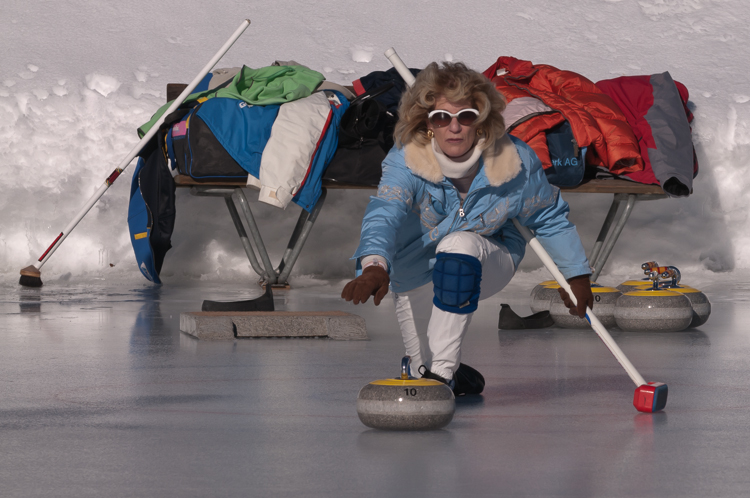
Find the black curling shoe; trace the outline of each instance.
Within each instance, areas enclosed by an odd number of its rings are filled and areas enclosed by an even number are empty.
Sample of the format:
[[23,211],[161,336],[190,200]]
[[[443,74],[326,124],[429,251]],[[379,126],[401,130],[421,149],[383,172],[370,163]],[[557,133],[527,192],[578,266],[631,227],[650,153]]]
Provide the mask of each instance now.
[[468,395],[476,395],[482,392],[485,385],[485,379],[477,370],[460,362],[459,367],[450,381],[428,370],[424,365],[420,366],[419,371],[424,378],[437,380],[446,384],[452,388],[455,396]]
[[485,385],[485,380],[481,373],[466,364],[460,363],[459,367],[454,374],[455,386],[453,389],[456,396],[467,394],[477,395],[482,393]]
[[501,310],[499,314],[498,329],[507,330],[532,329],[538,329],[545,328],[555,325],[549,311],[545,310],[526,317],[521,317],[514,312],[508,304],[501,304]]
[[202,308],[202,312],[244,312],[267,311],[274,311],[274,305],[272,289],[271,285],[267,283],[264,295],[254,299],[242,301],[226,302],[221,302],[206,300],[203,301]]

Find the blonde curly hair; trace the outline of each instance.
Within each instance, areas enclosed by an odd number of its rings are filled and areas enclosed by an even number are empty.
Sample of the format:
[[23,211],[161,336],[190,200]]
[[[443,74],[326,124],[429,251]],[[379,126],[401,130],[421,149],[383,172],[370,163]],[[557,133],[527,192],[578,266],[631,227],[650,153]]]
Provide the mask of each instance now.
[[417,75],[415,84],[403,93],[399,105],[399,119],[394,130],[394,141],[398,149],[413,141],[423,145],[429,144],[430,140],[427,136],[427,121],[428,113],[433,110],[437,99],[441,96],[452,102],[467,100],[480,112],[477,122],[477,130],[486,141],[484,147],[490,149],[496,141],[505,134],[505,124],[502,114],[506,107],[506,99],[485,76],[469,68],[461,62],[443,62],[442,67],[433,61]]

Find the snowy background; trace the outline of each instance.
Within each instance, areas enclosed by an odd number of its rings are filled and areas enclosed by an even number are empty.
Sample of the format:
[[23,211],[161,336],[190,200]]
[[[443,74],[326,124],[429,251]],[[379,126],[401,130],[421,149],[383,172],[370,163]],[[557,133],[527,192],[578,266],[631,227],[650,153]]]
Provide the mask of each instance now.
[[[3,0],[0,10],[0,169],[4,186],[0,198],[0,270],[2,286],[17,286],[18,271],[37,259],[138,140],[135,131],[164,102],[167,82],[189,82],[243,20],[250,17],[252,24],[217,67],[268,66],[275,60],[293,59],[323,73],[330,80],[344,85],[370,72],[391,67],[382,52],[393,45],[410,67],[421,67],[434,60],[462,61],[482,72],[500,56],[512,56],[577,72],[594,81],[620,76],[668,72],[688,88],[695,119],[692,133],[701,168],[691,197],[638,203],[599,281],[621,276],[636,277],[641,263],[650,260],[679,267],[690,283],[728,278],[737,280],[750,269],[750,206],[748,164],[750,157],[750,3],[743,0],[481,0],[458,2],[454,0],[357,2],[351,1],[206,1]],[[126,219],[132,164],[42,269],[44,283],[101,280],[146,283],[136,266],[128,235]],[[177,225],[161,276],[166,285],[192,280],[244,280],[254,276],[221,199],[191,197],[187,191],[177,190]],[[354,269],[349,257],[357,246],[360,222],[371,191],[332,191],[295,269],[295,278],[347,278]],[[274,261],[278,260],[300,211],[294,204],[285,211],[253,202],[253,208]],[[568,195],[574,221],[587,249],[592,246],[611,201],[611,195]],[[519,279],[546,280],[535,257],[526,257]]]

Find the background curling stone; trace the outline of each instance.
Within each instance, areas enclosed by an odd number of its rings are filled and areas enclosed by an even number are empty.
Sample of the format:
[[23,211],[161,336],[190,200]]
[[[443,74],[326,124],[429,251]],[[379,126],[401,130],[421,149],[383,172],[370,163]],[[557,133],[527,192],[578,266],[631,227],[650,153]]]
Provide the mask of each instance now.
[[[614,315],[617,301],[622,293],[615,288],[593,284],[591,290],[594,297],[594,305],[593,310],[596,316],[605,327],[609,328],[616,326]],[[570,315],[569,310],[564,304],[559,294],[550,300],[550,314],[553,320],[558,327],[574,329],[587,329],[591,327],[588,321],[584,318],[579,318],[578,316]]]
[[549,281],[544,281],[536,285],[532,290],[530,294],[530,298],[533,300],[535,297],[536,293],[542,289],[543,288],[550,285],[555,285],[558,283],[554,280],[547,280]]
[[443,428],[452,420],[455,410],[455,397],[450,387],[439,381],[428,379],[386,379],[374,381],[364,386],[359,393],[357,403],[357,412],[362,423],[371,428],[389,430],[435,430]]
[[693,311],[692,320],[689,327],[697,327],[707,322],[711,312],[711,305],[706,295],[697,289],[689,286],[679,285],[677,286],[668,286],[664,289],[676,292],[684,295],[690,300]]
[[649,289],[626,292],[617,301],[615,309],[615,320],[618,327],[627,331],[658,331],[663,332],[684,330],[690,325],[693,315],[692,307],[689,300],[686,296],[676,292],[665,290],[653,290]]
[[618,290],[624,294],[624,293],[637,290],[647,289],[653,287],[653,282],[647,278],[643,280],[628,280],[622,283],[615,288]]
[[550,307],[550,300],[555,297],[559,297],[558,289],[561,287],[554,281],[552,284],[544,286],[537,290],[535,294],[532,292],[530,304],[530,308],[534,314],[544,311],[548,311]]

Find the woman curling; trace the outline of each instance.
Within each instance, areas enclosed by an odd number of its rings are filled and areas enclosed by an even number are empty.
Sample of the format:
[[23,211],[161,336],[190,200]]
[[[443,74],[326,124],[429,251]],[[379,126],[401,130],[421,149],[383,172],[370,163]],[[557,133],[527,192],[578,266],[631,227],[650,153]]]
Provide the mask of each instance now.
[[464,64],[444,62],[441,66],[433,62],[417,75],[416,83],[403,94],[394,135],[395,145],[382,164],[382,176],[377,195],[371,198],[363,220],[359,247],[353,256],[357,261],[357,277],[345,285],[341,297],[356,304],[366,302],[371,295],[378,306],[390,287],[405,348],[416,368],[411,374],[444,381],[457,395],[481,393],[485,381],[479,372],[461,363],[461,344],[479,301],[496,294],[508,284],[525,253],[525,240],[512,224],[512,217],[532,229],[568,281],[579,304],[575,307],[567,295],[563,296],[572,313],[584,317],[586,306],[594,306],[589,280],[590,270],[579,236],[567,217],[569,209],[558,189],[548,183],[537,155],[522,141],[506,134],[502,115],[506,100],[483,75],[467,68]]

